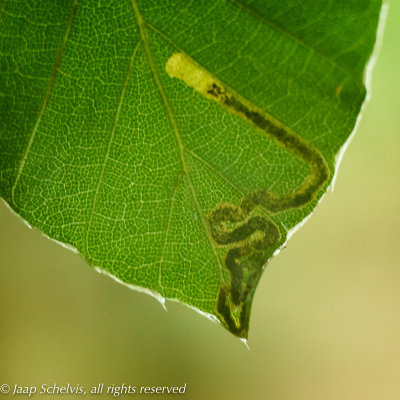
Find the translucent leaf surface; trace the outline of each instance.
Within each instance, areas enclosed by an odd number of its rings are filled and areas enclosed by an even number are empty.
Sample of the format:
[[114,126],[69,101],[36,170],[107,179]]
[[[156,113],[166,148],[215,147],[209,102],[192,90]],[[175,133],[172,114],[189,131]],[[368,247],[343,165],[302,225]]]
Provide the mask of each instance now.
[[226,328],[239,337],[247,338],[250,312],[254,292],[268,259],[287,241],[288,233],[310,214],[333,179],[337,157],[352,132],[366,94],[363,81],[364,69],[374,45],[381,1],[292,2],[246,1],[126,1],[104,2],[75,1],[2,2],[0,18],[1,89],[0,153],[0,194],[16,212],[47,235],[76,249],[92,265],[129,285],[141,288],[159,297],[178,300],[218,319]]

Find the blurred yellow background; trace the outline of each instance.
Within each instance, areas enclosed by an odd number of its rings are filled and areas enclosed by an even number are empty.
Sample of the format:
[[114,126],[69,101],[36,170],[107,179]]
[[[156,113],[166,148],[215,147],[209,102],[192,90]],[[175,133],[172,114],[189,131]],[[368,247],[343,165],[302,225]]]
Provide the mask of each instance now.
[[[29,229],[1,203],[0,210],[0,383],[25,385],[58,384],[83,385],[87,389],[101,382],[107,385],[166,386],[187,384],[186,394],[179,396],[190,399],[357,400],[400,400],[400,307],[399,216],[400,194],[399,180],[400,116],[400,3],[391,1],[383,43],[372,78],[372,99],[366,106],[358,131],[344,156],[333,193],[327,195],[310,220],[290,241],[287,248],[271,262],[265,272],[255,296],[249,340],[250,350],[221,327],[180,304],[167,303],[168,313],[150,296],[134,292],[95,272],[77,255],[48,240],[36,230]],[[69,400],[83,397],[68,395]],[[158,395],[158,399],[175,397]],[[111,399],[111,395],[96,396]]]

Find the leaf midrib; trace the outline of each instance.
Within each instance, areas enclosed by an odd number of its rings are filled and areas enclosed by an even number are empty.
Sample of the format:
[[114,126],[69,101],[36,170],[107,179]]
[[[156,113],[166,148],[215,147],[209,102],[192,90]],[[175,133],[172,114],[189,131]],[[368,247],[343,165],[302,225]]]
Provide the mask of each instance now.
[[[148,63],[161,97],[166,111],[179,148],[183,174],[186,176],[194,204],[200,217],[204,230],[211,248],[218,264],[222,282],[223,279],[223,268],[215,247],[212,237],[197,197],[195,189],[191,180],[185,157],[185,151],[175,119],[174,115],[168,101],[162,84],[151,52],[147,35],[146,27],[138,6],[136,0],[131,0],[132,5],[139,29],[141,38],[143,43]],[[170,213],[172,212],[172,208],[170,205]],[[174,201],[172,197],[171,202]],[[170,214],[168,218],[170,219]],[[176,188],[174,190],[175,193]]]

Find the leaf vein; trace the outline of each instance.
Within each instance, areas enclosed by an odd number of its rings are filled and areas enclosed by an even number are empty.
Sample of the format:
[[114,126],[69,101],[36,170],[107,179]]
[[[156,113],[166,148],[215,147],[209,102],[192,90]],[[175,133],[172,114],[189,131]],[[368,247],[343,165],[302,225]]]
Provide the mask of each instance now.
[[277,32],[280,33],[293,41],[300,46],[306,49],[315,55],[329,64],[334,68],[353,78],[355,77],[347,70],[340,66],[336,63],[330,58],[322,54],[312,47],[300,39],[289,32],[283,29],[269,20],[265,17],[260,15],[254,10],[248,6],[242,3],[238,0],[229,0],[232,4],[248,13]]
[[130,77],[132,72],[134,60],[139,47],[140,40],[136,45],[133,51],[122,89],[121,94],[117,108],[115,117],[110,137],[105,155],[104,160],[99,177],[97,183],[94,196],[89,219],[86,231],[86,252],[88,256],[90,256],[89,249],[89,236],[93,220],[95,214],[96,204],[99,191],[103,178],[104,173],[109,157],[111,148],[115,135],[116,129],[118,122],[123,102],[125,97],[126,91]]
[[215,167],[203,158],[191,150],[187,149],[185,151],[192,155],[220,177],[228,184],[237,192],[241,195],[245,197],[245,192],[239,188]]
[[78,0],[74,0],[72,4],[71,13],[70,11],[67,27],[62,40],[59,51],[58,51],[53,70],[46,90],[41,109],[40,109],[38,117],[33,128],[26,148],[20,163],[14,183],[11,189],[11,200],[14,205],[16,205],[15,198],[15,190],[19,181],[26,163],[28,156],[30,152],[38,130],[40,123],[49,101],[51,93],[53,89],[55,81],[62,59],[63,54],[70,32],[74,19],[76,13]]

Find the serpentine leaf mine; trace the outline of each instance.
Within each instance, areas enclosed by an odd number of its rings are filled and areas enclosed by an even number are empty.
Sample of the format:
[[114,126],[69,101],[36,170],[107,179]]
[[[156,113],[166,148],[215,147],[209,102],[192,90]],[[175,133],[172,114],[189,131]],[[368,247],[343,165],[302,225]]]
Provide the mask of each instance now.
[[277,224],[269,217],[289,209],[301,207],[311,202],[330,177],[330,171],[326,162],[319,150],[288,127],[268,114],[228,87],[186,55],[176,52],[167,60],[166,71],[170,77],[179,79],[207,98],[216,102],[229,112],[248,122],[261,134],[265,135],[290,152],[309,166],[311,172],[297,189],[283,196],[261,188],[255,190],[244,196],[238,205],[227,203],[219,203],[208,213],[207,218],[212,237],[216,246],[226,247],[225,266],[230,274],[229,282],[223,283],[219,290],[216,311],[224,325],[234,334],[240,337],[247,337],[250,309],[256,285],[267,262],[273,251],[286,241],[286,231],[279,228]]

